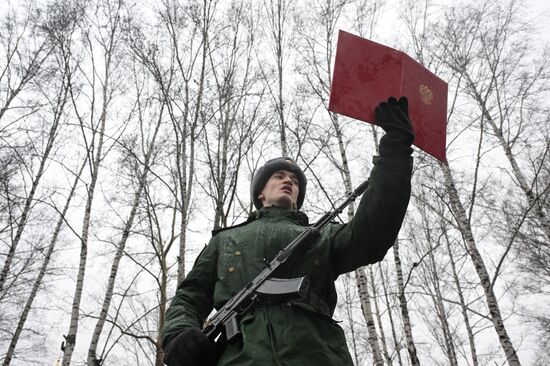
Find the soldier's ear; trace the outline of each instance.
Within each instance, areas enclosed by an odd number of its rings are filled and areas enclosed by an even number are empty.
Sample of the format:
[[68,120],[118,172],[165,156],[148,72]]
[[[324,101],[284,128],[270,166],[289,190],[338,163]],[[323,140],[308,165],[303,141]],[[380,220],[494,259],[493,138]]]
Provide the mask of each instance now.
[[265,199],[265,197],[263,193],[263,191],[259,194],[258,199],[261,201]]

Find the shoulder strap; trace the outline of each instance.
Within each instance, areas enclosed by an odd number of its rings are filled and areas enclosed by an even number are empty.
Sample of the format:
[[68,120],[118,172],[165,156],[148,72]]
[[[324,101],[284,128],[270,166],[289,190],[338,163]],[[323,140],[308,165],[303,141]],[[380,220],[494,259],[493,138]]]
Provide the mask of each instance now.
[[244,226],[257,219],[258,218],[254,215],[250,215],[248,219],[245,221],[241,223],[231,226],[223,228],[219,228],[214,230],[212,230],[212,237],[216,236],[219,233],[227,230]]

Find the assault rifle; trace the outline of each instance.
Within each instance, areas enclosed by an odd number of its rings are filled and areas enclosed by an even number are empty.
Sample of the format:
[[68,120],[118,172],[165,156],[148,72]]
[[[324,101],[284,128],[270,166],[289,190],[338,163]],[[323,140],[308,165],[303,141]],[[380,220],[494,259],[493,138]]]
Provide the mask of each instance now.
[[308,281],[306,277],[302,277],[291,279],[281,279],[273,277],[277,270],[282,265],[291,257],[298,258],[320,238],[322,229],[329,223],[360,195],[367,189],[369,181],[365,181],[354,190],[341,205],[330,212],[325,213],[316,223],[304,231],[277,254],[275,258],[250,282],[246,285],[209,319],[205,323],[202,331],[213,343],[223,334],[225,340],[229,341],[240,334],[238,318],[248,311],[259,301],[274,301],[274,299],[285,300],[302,297],[308,290]]

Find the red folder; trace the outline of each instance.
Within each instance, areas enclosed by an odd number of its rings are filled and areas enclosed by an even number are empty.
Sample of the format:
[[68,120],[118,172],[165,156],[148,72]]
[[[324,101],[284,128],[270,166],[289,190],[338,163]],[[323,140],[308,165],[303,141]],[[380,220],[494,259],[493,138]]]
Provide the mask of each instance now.
[[375,124],[374,110],[377,105],[391,96],[407,96],[409,103],[409,113],[415,134],[414,145],[445,163],[447,108],[447,84],[442,80],[404,53],[388,47],[340,30],[337,46],[329,106],[330,111]]

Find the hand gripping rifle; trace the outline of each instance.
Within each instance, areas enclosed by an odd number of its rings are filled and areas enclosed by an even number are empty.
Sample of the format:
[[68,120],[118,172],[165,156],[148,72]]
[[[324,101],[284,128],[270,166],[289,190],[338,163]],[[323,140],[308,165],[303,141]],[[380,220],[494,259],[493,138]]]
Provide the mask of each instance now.
[[209,319],[205,322],[202,332],[214,343],[222,333],[227,342],[240,334],[238,323],[238,317],[244,314],[256,303],[261,300],[286,299],[299,298],[307,292],[308,280],[304,277],[289,279],[280,279],[272,277],[280,266],[286,262],[289,258],[301,255],[321,237],[321,230],[348,206],[352,202],[367,189],[369,181],[365,181],[354,190],[341,205],[330,212],[325,213],[316,223],[304,231],[284,248],[277,255],[254,279],[245,286]]

